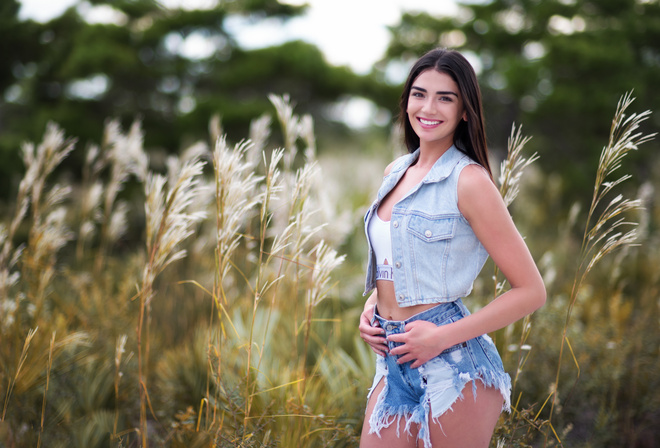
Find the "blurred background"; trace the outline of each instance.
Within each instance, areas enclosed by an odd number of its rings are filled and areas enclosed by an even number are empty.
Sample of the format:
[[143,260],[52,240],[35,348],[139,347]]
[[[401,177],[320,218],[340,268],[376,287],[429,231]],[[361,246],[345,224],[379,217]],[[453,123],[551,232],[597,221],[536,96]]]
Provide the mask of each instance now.
[[[629,91],[635,99],[626,114],[653,111],[635,132],[647,135],[660,131],[660,2],[656,0],[473,0],[457,1],[353,0],[1,0],[0,5],[0,203],[6,238],[26,173],[22,144],[41,141],[49,122],[56,122],[66,135],[77,138],[75,148],[56,169],[48,186],[60,181],[74,186],[72,207],[83,198],[90,148],[107,143],[109,122],[124,130],[140,122],[143,148],[153,172],[166,172],[169,161],[200,141],[211,147],[222,133],[232,145],[254,134],[254,121],[265,115],[277,119],[269,93],[289,100],[296,114],[313,119],[313,139],[300,132],[293,140],[312,149],[322,170],[324,218],[330,223],[322,236],[347,258],[334,272],[335,287],[319,309],[316,333],[294,352],[304,354],[303,366],[277,385],[310,375],[323,379],[309,396],[298,389],[296,404],[287,395],[264,399],[261,408],[244,407],[253,395],[218,386],[227,414],[245,413],[235,426],[218,424],[215,414],[199,436],[200,400],[209,398],[208,380],[190,379],[181,371],[153,383],[160,398],[150,437],[167,446],[339,446],[354,446],[362,424],[363,400],[373,362],[355,338],[362,304],[361,287],[365,253],[360,217],[376,191],[385,166],[404,151],[395,124],[401,86],[414,59],[437,46],[460,49],[474,66],[480,80],[494,168],[507,157],[507,140],[515,123],[530,139],[523,151],[541,157],[527,169],[511,211],[549,286],[548,305],[536,314],[531,329],[513,327],[495,335],[509,371],[521,374],[515,414],[500,425],[493,446],[656,446],[660,441],[660,335],[659,214],[656,197],[660,168],[657,138],[622,158],[614,176],[632,175],[616,191],[644,204],[625,219],[638,224],[638,240],[607,260],[576,290],[583,238],[603,148],[607,146],[618,100]],[[2,388],[16,378],[16,389],[2,390],[6,408],[0,423],[0,446],[35,446],[35,434],[78,446],[137,446],[137,389],[121,397],[113,388],[114,366],[102,363],[116,356],[115,337],[135,331],[134,286],[144,255],[134,254],[145,238],[143,203],[131,207],[123,235],[106,248],[102,236],[92,240],[86,253],[73,235],[54,262],[62,283],[36,287],[44,307],[29,308],[31,285],[16,283],[3,292],[4,307]],[[154,309],[154,333],[153,351],[170,349],[181,341],[198,341],[200,352],[171,354],[171,370],[193,358],[200,377],[207,378],[211,344],[194,331],[208,315],[208,298],[171,282],[163,284],[162,309]],[[55,395],[66,395],[81,378],[80,369],[107,375],[105,383],[76,391],[77,400],[45,399],[50,328],[56,322],[61,336],[84,330],[91,340],[84,350],[67,352],[54,379],[61,389]],[[100,323],[111,318],[86,287],[99,246],[108,266],[103,282],[120,308],[113,325]],[[27,330],[40,324],[44,336],[33,363],[34,375],[20,388],[22,350]],[[193,257],[177,270],[177,278],[213,282],[213,248],[204,256]],[[474,291],[476,307],[493,294],[493,267],[487,266]],[[265,146],[269,155],[274,148],[292,146],[286,126],[274,126]],[[11,248],[31,245],[28,223],[10,232]],[[125,183],[120,196],[129,203],[142,200],[138,178]],[[322,363],[328,349],[352,368],[338,374]],[[249,318],[252,301],[238,304],[230,322]],[[294,425],[272,416],[278,412],[307,416]],[[323,407],[332,407],[343,417],[332,420]],[[569,352],[561,336],[563,330],[573,337]],[[5,317],[25,307],[23,320]],[[14,262],[26,282],[31,271]],[[259,422],[247,424],[250,415],[261,412]],[[289,170],[310,161],[299,157]],[[23,395],[26,405],[8,406]],[[255,248],[245,243],[243,258]],[[245,346],[229,344],[238,354]],[[182,305],[178,297],[193,295]],[[346,387],[331,382],[344,378]],[[100,169],[99,179],[111,176]]]
[[[654,87],[660,76],[657,2],[640,0],[562,1],[421,2],[387,1],[337,2],[211,1],[73,1],[4,1],[2,5],[2,36],[0,164],[3,192],[8,192],[20,166],[16,149],[22,140],[40,135],[48,119],[57,122],[83,143],[98,139],[106,117],[116,117],[125,122],[141,117],[146,131],[146,144],[150,149],[173,152],[205,133],[209,116],[219,113],[229,138],[240,139],[245,135],[250,121],[268,109],[267,93],[290,94],[300,112],[311,113],[315,120],[321,150],[344,138],[369,133],[370,139],[387,137],[396,111],[399,88],[413,59],[434,46],[454,47],[466,53],[479,73],[484,95],[490,143],[500,155],[512,123],[523,123],[527,134],[535,136],[529,146],[542,155],[545,169],[562,174],[567,196],[590,188],[588,167],[596,163],[615,103],[624,92],[634,91],[637,110],[654,109],[660,95]],[[648,158],[638,153],[630,158],[643,178],[650,177]],[[645,126],[657,130],[660,119],[657,113]]]

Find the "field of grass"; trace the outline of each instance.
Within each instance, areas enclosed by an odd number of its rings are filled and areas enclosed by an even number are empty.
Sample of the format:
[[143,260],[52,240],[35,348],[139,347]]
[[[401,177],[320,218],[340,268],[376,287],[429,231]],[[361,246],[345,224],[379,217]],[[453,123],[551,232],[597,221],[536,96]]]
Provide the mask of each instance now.
[[[157,446],[180,447],[354,447],[358,443],[366,397],[375,366],[374,355],[358,336],[365,251],[361,216],[378,186],[387,158],[339,151],[318,156],[311,117],[297,116],[286,98],[271,97],[278,123],[267,117],[254,121],[248,141],[227,143],[217,118],[210,121],[209,142],[192,145],[178,157],[159,158],[145,153],[139,122],[127,130],[110,120],[98,146],[80,147],[52,123],[39,144],[26,143],[22,149],[26,172],[11,203],[2,205],[0,235],[0,447],[109,447]],[[625,96],[616,111],[611,136],[603,136],[603,157],[594,171],[594,195],[583,203],[563,204],[559,191],[562,180],[543,172],[543,161],[525,153],[526,138],[514,127],[499,177],[501,191],[543,274],[548,291],[548,304],[534,315],[492,335],[514,380],[513,413],[501,417],[491,446],[650,447],[660,444],[660,257],[659,212],[654,200],[655,182],[645,183],[635,192],[620,165],[630,150],[648,151],[655,144],[637,128],[648,115],[630,113],[632,98]],[[474,311],[508,286],[491,264],[487,264],[466,304]],[[58,168],[73,150],[86,153],[80,182],[70,182]],[[282,149],[271,147],[271,127],[282,128]],[[650,162],[648,169],[657,172],[660,166]]]

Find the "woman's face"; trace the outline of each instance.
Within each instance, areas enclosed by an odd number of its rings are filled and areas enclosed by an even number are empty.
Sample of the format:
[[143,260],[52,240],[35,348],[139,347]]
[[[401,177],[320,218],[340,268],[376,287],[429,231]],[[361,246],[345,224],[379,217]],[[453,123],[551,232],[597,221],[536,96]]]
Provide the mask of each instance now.
[[413,82],[408,98],[407,113],[409,121],[414,131],[420,139],[420,146],[436,146],[440,149],[448,149],[453,143],[455,130],[462,119],[466,119],[466,114],[458,86],[450,76],[433,69],[428,69],[420,74]]

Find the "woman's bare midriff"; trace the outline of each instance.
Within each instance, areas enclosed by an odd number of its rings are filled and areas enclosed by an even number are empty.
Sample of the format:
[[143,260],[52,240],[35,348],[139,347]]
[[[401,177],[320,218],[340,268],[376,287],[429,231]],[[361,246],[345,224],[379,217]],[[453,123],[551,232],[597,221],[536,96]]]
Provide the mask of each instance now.
[[398,321],[402,321],[419,313],[438,305],[436,304],[431,304],[415,305],[407,307],[400,307],[396,300],[393,281],[380,280],[376,282],[377,294],[377,304],[378,314],[382,317],[388,320]]

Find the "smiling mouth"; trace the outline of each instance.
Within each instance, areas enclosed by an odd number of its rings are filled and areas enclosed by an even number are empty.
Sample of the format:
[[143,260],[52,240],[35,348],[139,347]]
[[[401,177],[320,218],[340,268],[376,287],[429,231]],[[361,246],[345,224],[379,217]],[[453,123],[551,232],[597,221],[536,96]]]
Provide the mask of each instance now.
[[420,118],[418,116],[418,120],[419,120],[421,124],[429,126],[437,125],[441,123],[441,121],[435,120],[431,120]]

